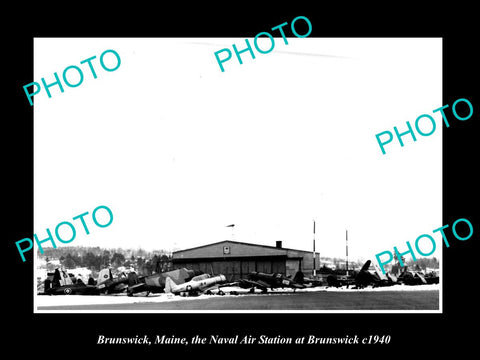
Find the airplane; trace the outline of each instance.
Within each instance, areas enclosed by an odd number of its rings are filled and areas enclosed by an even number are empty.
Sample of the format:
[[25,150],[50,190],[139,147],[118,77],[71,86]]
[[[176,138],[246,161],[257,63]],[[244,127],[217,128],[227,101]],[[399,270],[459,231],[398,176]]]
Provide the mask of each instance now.
[[129,279],[125,273],[121,273],[118,277],[114,278],[110,268],[105,268],[100,271],[97,282],[97,287],[101,293],[107,294],[118,293],[124,292],[128,287],[128,283]]
[[352,275],[337,275],[331,274],[327,276],[327,285],[330,287],[339,287],[346,286],[348,287],[355,284],[355,280],[350,276]]
[[42,294],[49,295],[99,295],[99,291],[97,287],[90,285],[86,285],[82,282],[78,281],[74,283],[68,274],[64,270],[60,270],[57,268],[53,274],[48,276],[44,283],[44,293]]
[[[327,277],[328,286],[334,287],[351,286],[358,289],[371,285],[374,287],[385,286],[389,286],[397,283],[396,277],[392,274],[383,274],[376,264],[372,264],[371,260],[367,260],[358,272],[351,275],[345,275],[337,276],[332,274]],[[374,269],[371,269],[372,265]]]
[[315,287],[323,285],[323,281],[322,280],[314,279],[307,277],[305,277],[302,271],[298,271],[295,275],[293,279],[294,282],[305,285],[307,287]]
[[407,285],[420,285],[427,284],[427,280],[425,278],[420,272],[415,271],[405,268],[403,272],[398,276],[398,282]]
[[129,273],[128,278],[128,284],[127,295],[132,296],[136,293],[143,292],[147,292],[147,296],[151,293],[159,293],[164,292],[166,279],[169,277],[173,279],[178,285],[184,283],[190,280],[194,277],[201,274],[201,272],[194,270],[189,270],[185,268],[155,274],[143,277],[138,277],[136,273]]
[[296,281],[290,279],[284,276],[280,273],[269,273],[253,272],[248,274],[248,279],[241,279],[233,283],[238,285],[243,288],[251,288],[251,292],[253,292],[255,288],[259,288],[265,293],[269,287],[272,289],[278,288],[286,288],[284,287],[293,288],[295,292],[295,290],[299,288],[306,288],[307,286]]
[[394,285],[397,281],[396,277],[392,274],[384,274],[374,262],[373,266],[374,268],[372,271],[370,268],[372,264],[371,260],[367,260],[358,273],[355,278],[355,282],[356,288],[362,288],[372,284],[373,287],[388,286]]
[[427,266],[426,271],[426,273],[424,277],[428,285],[429,284],[438,284],[439,282],[439,273],[438,269],[428,268]]
[[[216,287],[218,288],[218,285],[226,282],[226,277],[221,274],[217,276],[212,276],[208,274],[203,274],[194,277],[189,281],[182,284],[177,284],[173,281],[171,277],[167,277],[165,281],[165,292],[183,296],[190,295],[196,295],[200,293],[206,292]],[[220,290],[219,294],[223,294]]]

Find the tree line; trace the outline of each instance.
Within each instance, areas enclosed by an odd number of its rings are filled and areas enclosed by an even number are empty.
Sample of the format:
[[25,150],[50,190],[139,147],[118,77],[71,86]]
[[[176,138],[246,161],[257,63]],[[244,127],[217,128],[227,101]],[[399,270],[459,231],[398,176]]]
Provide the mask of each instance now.
[[38,257],[45,260],[47,265],[47,270],[53,270],[56,266],[52,264],[52,260],[58,259],[62,267],[66,269],[72,269],[80,267],[84,267],[97,272],[106,267],[117,269],[121,267],[130,268],[141,275],[149,275],[155,272],[160,272],[169,270],[171,266],[171,255],[165,251],[147,251],[143,249],[103,249],[99,247],[64,247],[55,249],[51,248],[44,249],[44,254],[38,253]]

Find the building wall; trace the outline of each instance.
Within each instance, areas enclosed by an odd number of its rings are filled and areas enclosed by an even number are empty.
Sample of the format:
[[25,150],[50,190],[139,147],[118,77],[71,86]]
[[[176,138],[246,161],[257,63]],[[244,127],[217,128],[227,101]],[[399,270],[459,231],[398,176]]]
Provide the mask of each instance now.
[[286,268],[285,275],[287,276],[291,276],[293,277],[298,271],[302,269],[302,263],[301,259],[287,259],[286,262]]
[[[308,252],[300,250],[287,249],[287,258],[301,258],[301,264],[296,271],[300,270],[306,274],[304,275],[311,275],[313,271],[313,252]],[[319,269],[320,259],[318,252],[315,255],[315,266],[317,270]]]
[[[173,253],[172,258],[173,268],[177,269],[183,267],[191,269],[203,271],[205,273],[224,274],[229,281],[245,277],[249,272],[281,273],[288,276],[294,276],[297,271],[301,270],[309,277],[313,271],[313,256],[312,252],[276,247],[265,246],[231,241],[221,242],[175,252]],[[316,257],[316,267],[319,268],[319,256],[317,252]]]
[[246,258],[237,259],[232,258],[220,259],[210,259],[206,258],[195,260],[196,259],[178,260],[173,262],[173,267],[176,269],[185,267],[186,268],[195,270],[199,270],[205,273],[221,274],[225,275],[228,281],[234,281],[246,277],[249,273],[257,271],[259,272],[272,273],[276,272],[284,274],[286,273],[286,258],[284,257],[275,258],[274,256],[269,258],[256,259]]

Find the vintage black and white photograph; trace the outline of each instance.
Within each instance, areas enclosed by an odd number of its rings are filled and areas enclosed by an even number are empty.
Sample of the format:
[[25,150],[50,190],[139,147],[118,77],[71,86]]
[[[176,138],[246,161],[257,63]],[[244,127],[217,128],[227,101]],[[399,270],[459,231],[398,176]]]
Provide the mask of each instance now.
[[475,10],[468,4],[387,3],[318,3],[225,4],[183,3],[176,9],[163,3],[127,4],[31,4],[6,12],[4,51],[4,150],[2,179],[7,199],[3,220],[6,265],[2,268],[4,308],[11,313],[3,340],[8,354],[19,356],[32,353],[35,358],[74,356],[100,358],[174,357],[178,358],[307,356],[315,358],[432,357],[451,349],[468,349],[474,345],[476,332],[468,325],[475,315],[478,245],[478,211],[475,206],[478,105]]

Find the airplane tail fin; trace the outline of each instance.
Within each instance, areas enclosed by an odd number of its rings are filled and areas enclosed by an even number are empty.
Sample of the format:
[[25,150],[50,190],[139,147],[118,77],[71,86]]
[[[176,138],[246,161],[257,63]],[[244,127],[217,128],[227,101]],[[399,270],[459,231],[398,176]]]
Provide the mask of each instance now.
[[372,264],[374,265],[375,271],[378,276],[381,280],[388,280],[388,279],[387,275],[383,273],[376,263]]
[[165,280],[165,287],[164,289],[165,293],[172,293],[176,287],[177,286],[173,280],[169,277],[168,276]]
[[371,264],[371,260],[367,260],[363,266],[362,267],[360,271],[368,271],[369,268]]
[[54,287],[55,286],[59,286],[61,278],[59,268],[55,269],[52,281]]
[[57,268],[54,273],[53,280],[53,286],[55,287],[57,286],[72,285],[72,281],[67,273],[63,270]]
[[139,283],[139,279],[137,274],[134,272],[130,272],[128,275],[128,285],[131,286],[135,285]]
[[97,285],[99,285],[102,283],[103,283],[109,279],[113,279],[112,278],[111,270],[108,268],[103,268],[99,273],[97,281]]
[[294,277],[293,280],[295,283],[303,284],[304,282],[304,273],[300,271],[299,271],[297,272],[296,273]]

